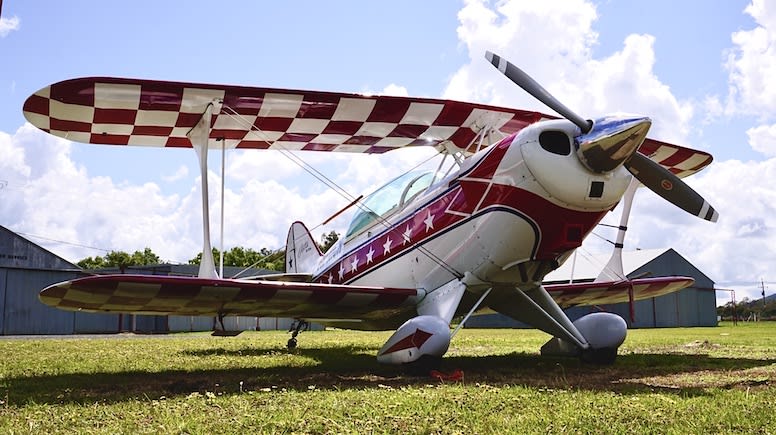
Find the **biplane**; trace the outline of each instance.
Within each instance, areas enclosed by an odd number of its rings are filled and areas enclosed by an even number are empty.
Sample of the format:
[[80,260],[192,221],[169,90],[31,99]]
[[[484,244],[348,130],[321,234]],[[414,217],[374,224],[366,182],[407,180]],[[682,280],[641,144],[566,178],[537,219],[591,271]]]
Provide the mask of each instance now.
[[[719,213],[681,180],[712,163],[710,154],[647,138],[652,121],[645,116],[613,115],[589,121],[569,109],[520,69],[489,51],[485,58],[509,79],[559,114],[560,118],[543,113],[448,100],[170,82],[104,77],[71,79],[48,86],[29,97],[23,106],[26,120],[48,133],[74,141],[94,144],[194,148],[201,170],[203,220],[203,255],[198,276],[94,275],[59,283],[42,290],[38,298],[45,304],[62,309],[102,313],[227,316],[232,315],[289,317],[299,320],[288,345],[294,347],[302,324],[311,321],[349,329],[396,330],[376,355],[379,362],[402,364],[438,360],[450,347],[453,320],[461,327],[473,313],[489,310],[520,320],[553,336],[541,352],[576,355],[589,362],[612,363],[627,333],[626,320],[612,313],[594,312],[572,322],[562,310],[567,307],[632,301],[661,295],[693,285],[692,277],[624,278],[619,256],[635,189],[642,184],[678,207],[705,220],[716,221]],[[324,256],[304,224],[295,221],[288,230],[285,273],[241,279],[219,277],[211,251],[207,178],[208,150],[242,149],[364,153],[381,153],[412,146],[436,147],[442,158],[437,170],[406,172],[368,196],[351,201],[355,209],[348,230]],[[543,285],[543,277],[569,258],[607,213],[623,200],[625,205],[613,258],[595,282]]]

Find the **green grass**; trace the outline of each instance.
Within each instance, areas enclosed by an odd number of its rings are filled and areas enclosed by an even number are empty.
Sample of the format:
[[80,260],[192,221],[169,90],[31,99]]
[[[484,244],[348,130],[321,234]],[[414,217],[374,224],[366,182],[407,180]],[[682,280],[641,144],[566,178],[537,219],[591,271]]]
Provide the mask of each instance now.
[[539,357],[538,349],[549,336],[533,330],[463,330],[453,342],[441,370],[463,369],[464,379],[459,382],[441,382],[430,377],[409,375],[399,368],[377,364],[374,355],[390,334],[348,331],[306,332],[300,336],[300,348],[290,353],[283,347],[288,336],[282,332],[245,333],[235,338],[210,337],[206,334],[178,334],[166,336],[0,340],[0,433],[392,433],[539,433],[776,433],[773,410],[776,405],[776,322],[707,328],[631,330],[614,367],[586,366],[573,359]]

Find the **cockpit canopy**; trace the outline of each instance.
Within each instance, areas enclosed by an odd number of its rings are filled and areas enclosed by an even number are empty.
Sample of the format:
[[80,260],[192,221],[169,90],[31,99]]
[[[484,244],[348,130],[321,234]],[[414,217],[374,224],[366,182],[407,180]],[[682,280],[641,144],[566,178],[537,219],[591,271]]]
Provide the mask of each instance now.
[[434,171],[413,171],[400,176],[372,193],[360,203],[359,209],[353,217],[345,237],[347,239],[360,233],[381,220],[399,211],[414,198],[430,186],[434,178]]

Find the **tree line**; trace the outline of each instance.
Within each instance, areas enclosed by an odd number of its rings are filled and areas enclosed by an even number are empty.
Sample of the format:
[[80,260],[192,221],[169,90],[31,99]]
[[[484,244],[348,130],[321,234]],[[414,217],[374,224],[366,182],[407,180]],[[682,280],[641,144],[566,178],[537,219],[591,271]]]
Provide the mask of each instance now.
[[[261,268],[276,271],[283,271],[285,267],[285,249],[274,250],[263,248],[256,250],[239,246],[224,251],[224,266]],[[160,264],[161,260],[150,248],[146,247],[131,254],[123,251],[111,251],[103,256],[87,257],[75,263],[80,267],[88,270],[95,270],[105,268],[124,268],[130,266],[139,266]],[[322,252],[326,252],[339,238],[339,234],[333,231],[322,235],[321,240],[318,244]],[[200,264],[202,256],[201,252],[189,260],[188,264],[196,265]],[[218,262],[220,252],[217,248],[213,248],[213,256]]]
[[726,320],[731,320],[735,317],[739,320],[746,320],[755,316],[759,319],[766,320],[772,320],[776,319],[776,297],[771,295],[763,299],[758,298],[754,299],[745,298],[733,305],[732,301],[722,306],[717,307],[717,315]]

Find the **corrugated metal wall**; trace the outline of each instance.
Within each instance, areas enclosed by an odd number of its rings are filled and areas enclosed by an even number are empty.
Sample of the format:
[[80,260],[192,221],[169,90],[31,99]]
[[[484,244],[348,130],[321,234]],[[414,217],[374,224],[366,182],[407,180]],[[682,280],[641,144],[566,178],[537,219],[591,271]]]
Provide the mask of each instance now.
[[75,313],[59,310],[42,304],[37,297],[38,292],[32,289],[39,290],[53,283],[73,278],[78,274],[73,272],[30,270],[22,269],[0,269],[0,293],[2,297],[2,307],[0,311],[3,335],[28,334],[72,334],[75,330]]
[[717,321],[714,282],[678,253],[670,249],[658,257],[631,273],[631,277],[646,274],[650,276],[688,276],[695,279],[694,286],[675,293],[636,302],[634,305],[635,321],[631,321],[629,311],[629,305],[625,303],[601,306],[606,310],[619,314],[626,320],[630,328],[655,327],[701,326],[717,326]]

